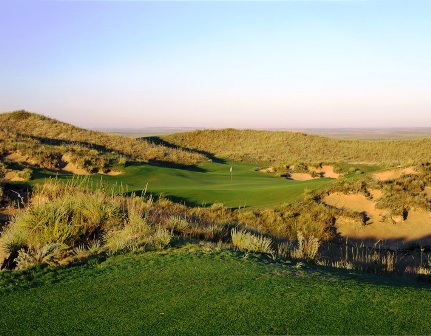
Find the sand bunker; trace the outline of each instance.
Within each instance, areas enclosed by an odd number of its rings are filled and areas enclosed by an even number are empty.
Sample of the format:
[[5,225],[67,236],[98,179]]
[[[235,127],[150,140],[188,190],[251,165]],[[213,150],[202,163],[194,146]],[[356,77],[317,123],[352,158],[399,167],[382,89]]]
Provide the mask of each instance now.
[[390,179],[395,179],[400,177],[401,175],[406,174],[417,174],[417,173],[414,169],[414,167],[406,167],[408,168],[403,168],[388,170],[376,173],[375,172],[372,176],[376,179],[382,181],[386,181]]
[[269,168],[260,169],[259,172],[267,173],[271,173],[275,172],[275,168],[273,167],[267,167]]
[[287,173],[286,176],[289,179],[300,181],[306,181],[314,179],[310,174],[306,173]]
[[415,210],[409,211],[407,218],[404,222],[401,216],[390,216],[390,211],[383,209],[376,209],[374,202],[361,195],[346,195],[339,193],[334,193],[324,198],[323,202],[336,208],[365,213],[369,219],[365,225],[358,220],[346,217],[337,218],[335,226],[339,234],[343,237],[362,242],[369,246],[373,246],[379,239],[382,247],[397,249],[409,248],[412,244],[417,244],[421,246],[431,246],[431,212]]
[[[334,167],[329,165],[325,165],[317,168],[315,167],[307,167],[310,173],[300,172],[294,172],[295,166],[289,166],[289,170],[292,172],[289,172],[285,175],[288,179],[300,181],[306,181],[318,178],[337,178],[341,175],[334,172]],[[269,167],[267,168],[259,169],[259,172],[266,173],[273,173],[277,171],[275,167]]]
[[334,167],[329,165],[324,165],[320,168],[319,166],[318,168],[312,167],[307,168],[311,171],[313,171],[320,175],[320,177],[325,178],[337,178],[341,175],[335,172],[334,171]]
[[105,173],[101,171],[99,171],[99,174],[112,176],[116,176],[122,174],[124,173],[121,171],[110,171]]

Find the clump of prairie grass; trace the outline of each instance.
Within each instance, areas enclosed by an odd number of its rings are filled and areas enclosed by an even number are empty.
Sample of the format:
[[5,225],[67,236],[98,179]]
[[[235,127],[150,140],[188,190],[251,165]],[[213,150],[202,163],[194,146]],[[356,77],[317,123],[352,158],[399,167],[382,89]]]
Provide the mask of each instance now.
[[306,238],[301,231],[298,231],[296,240],[292,241],[283,241],[278,244],[277,253],[278,256],[284,258],[289,258],[305,260],[310,261],[314,261],[318,256],[319,248],[321,243],[316,237],[312,236]]
[[318,239],[312,236],[307,239],[304,236],[301,231],[298,231],[297,236],[297,246],[292,252],[292,256],[295,258],[299,259],[314,260],[317,256],[320,243]]
[[23,248],[18,251],[18,255],[15,260],[17,269],[25,269],[34,265],[39,264],[50,264],[51,262],[59,252],[62,245],[58,243],[53,243],[38,247],[33,247],[26,249]]
[[270,238],[260,235],[256,235],[243,229],[241,231],[234,227],[231,231],[232,244],[234,248],[241,251],[259,253],[274,255],[274,251],[272,248],[272,241]]
[[[9,259],[9,264],[21,268],[38,263],[53,263],[71,255],[80,256],[86,256],[103,251],[113,254],[145,247],[160,249],[168,245],[172,237],[171,232],[148,221],[145,216],[152,201],[133,195],[126,197],[118,194],[112,188],[108,190],[107,186],[102,183],[94,186],[88,178],[75,178],[65,182],[54,179],[46,180],[44,184],[35,188],[33,196],[22,213],[15,216],[5,228],[0,238],[0,254]],[[55,254],[52,247],[56,247]]]

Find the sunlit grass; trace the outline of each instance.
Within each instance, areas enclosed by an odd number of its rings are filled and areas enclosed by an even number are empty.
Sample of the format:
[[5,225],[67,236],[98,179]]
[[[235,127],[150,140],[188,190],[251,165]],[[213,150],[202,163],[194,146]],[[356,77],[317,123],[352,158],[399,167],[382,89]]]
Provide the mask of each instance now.
[[344,271],[330,271],[296,262],[275,263],[268,257],[257,257],[251,254],[244,258],[244,254],[221,249],[214,245],[190,246],[162,253],[152,252],[111,257],[105,261],[92,260],[89,264],[78,267],[29,270],[25,272],[5,273],[0,274],[0,322],[2,334],[15,335],[56,335],[61,334],[78,335],[206,335],[239,334],[431,334],[431,321],[426,315],[431,297],[431,289],[398,280],[361,275],[351,275]]

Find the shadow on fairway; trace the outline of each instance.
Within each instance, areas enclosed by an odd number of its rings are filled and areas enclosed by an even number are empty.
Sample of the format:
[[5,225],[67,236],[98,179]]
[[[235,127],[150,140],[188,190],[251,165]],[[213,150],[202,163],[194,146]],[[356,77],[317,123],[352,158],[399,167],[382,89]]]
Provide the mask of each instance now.
[[165,147],[187,151],[204,155],[214,163],[225,164],[226,160],[217,157],[212,154],[212,153],[205,151],[178,146],[164,140],[157,136],[149,136],[151,137],[146,137],[140,138],[154,144],[159,145],[165,146]]
[[208,171],[207,170],[203,168],[193,165],[180,164],[172,162],[156,160],[149,160],[148,163],[149,165],[158,166],[175,169],[187,170],[190,171],[199,172],[203,173]]
[[141,190],[137,191],[130,191],[123,193],[123,195],[128,196],[135,194],[138,196],[144,196],[144,193],[147,197],[150,196],[155,200],[157,200],[161,197],[169,200],[175,203],[187,205],[185,206],[190,207],[204,207],[208,206],[208,204],[204,204],[193,201],[185,197],[176,196],[172,195],[167,195],[162,192],[162,193],[153,192]]
[[176,163],[172,162],[156,160],[149,160],[149,161],[145,163],[141,162],[128,162],[125,167],[136,166],[142,166],[146,164],[148,165],[162,167],[174,169],[178,169],[204,173],[208,171],[207,170],[203,168],[199,167],[195,165],[189,165]]

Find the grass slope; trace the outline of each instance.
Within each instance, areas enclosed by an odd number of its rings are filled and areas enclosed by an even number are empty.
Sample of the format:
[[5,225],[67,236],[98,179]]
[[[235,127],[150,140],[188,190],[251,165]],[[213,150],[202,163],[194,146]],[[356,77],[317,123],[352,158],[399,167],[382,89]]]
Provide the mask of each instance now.
[[344,161],[351,162],[360,162],[372,164],[386,164],[390,165],[405,164],[426,160],[431,157],[431,138],[404,140],[341,140],[295,132],[281,131],[267,131],[225,129],[221,130],[201,130],[160,136],[164,142],[176,146],[210,152],[217,156],[234,160],[253,160],[278,165],[284,165],[297,161],[311,163]]
[[57,168],[63,154],[69,154],[82,169],[90,165],[103,167],[119,161],[119,157],[123,156],[129,160],[156,161],[190,164],[206,161],[206,157],[200,154],[150,143],[144,140],[139,140],[83,129],[40,115],[23,111],[12,112],[0,114],[0,158],[14,152],[18,152],[22,155],[27,157],[36,164],[48,168]]
[[5,335],[151,335],[287,334],[431,334],[431,321],[427,316],[431,292],[429,288],[397,283],[389,279],[320,270],[300,263],[275,263],[252,256],[245,258],[233,252],[198,248],[194,245],[162,253],[150,253],[112,257],[102,263],[94,262],[85,266],[0,274],[1,285],[0,290],[0,334]]
[[[209,163],[198,166],[194,169],[188,169],[174,168],[144,164],[128,166],[125,170],[125,174],[114,176],[103,176],[103,180],[111,183],[124,184],[129,192],[139,192],[145,190],[156,195],[164,194],[173,200],[183,202],[192,206],[199,206],[217,203],[221,203],[230,208],[245,207],[261,207],[272,206],[296,201],[306,189],[314,190],[322,188],[330,183],[332,179],[318,179],[307,181],[293,181],[256,171],[256,166],[245,163],[229,163],[223,164]],[[42,178],[47,175],[41,175],[34,183],[43,183]],[[232,181],[231,182],[229,168],[233,167]],[[100,180],[100,175],[94,175],[93,179]]]

